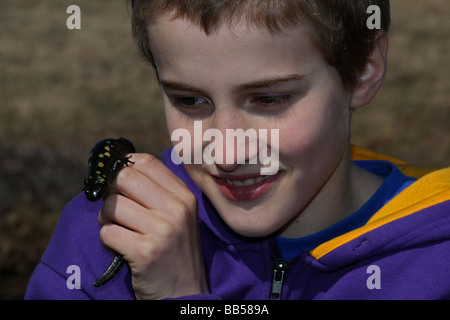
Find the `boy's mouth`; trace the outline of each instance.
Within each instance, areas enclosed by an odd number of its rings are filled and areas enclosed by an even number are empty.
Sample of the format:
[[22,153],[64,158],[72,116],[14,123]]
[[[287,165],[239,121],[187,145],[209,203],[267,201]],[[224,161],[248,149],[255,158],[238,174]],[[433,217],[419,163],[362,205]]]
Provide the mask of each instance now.
[[218,187],[221,192],[227,199],[235,201],[249,201],[254,200],[262,196],[268,192],[279,178],[280,176],[280,171],[275,175],[266,176],[258,175],[249,175],[233,176],[229,175],[213,176],[213,178]]

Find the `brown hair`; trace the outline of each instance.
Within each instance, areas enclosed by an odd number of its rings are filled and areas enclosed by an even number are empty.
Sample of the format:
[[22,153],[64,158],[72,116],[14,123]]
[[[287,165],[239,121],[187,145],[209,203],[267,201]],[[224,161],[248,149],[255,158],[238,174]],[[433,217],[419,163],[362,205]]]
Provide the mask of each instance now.
[[310,36],[327,62],[338,70],[347,89],[352,89],[358,85],[360,75],[364,70],[373,47],[376,34],[380,30],[368,28],[366,24],[370,16],[367,12],[368,7],[372,5],[379,6],[381,13],[381,29],[387,33],[390,25],[390,9],[389,0],[357,0],[353,1],[345,0],[131,0],[132,16],[132,33],[139,50],[144,59],[155,65],[151,51],[151,45],[146,26],[159,14],[170,13],[176,18],[182,17],[198,25],[208,34],[212,32],[224,22],[231,25],[238,19],[244,18],[246,22],[261,27],[265,27],[271,32],[276,32],[285,27],[293,26],[305,21],[312,31]]

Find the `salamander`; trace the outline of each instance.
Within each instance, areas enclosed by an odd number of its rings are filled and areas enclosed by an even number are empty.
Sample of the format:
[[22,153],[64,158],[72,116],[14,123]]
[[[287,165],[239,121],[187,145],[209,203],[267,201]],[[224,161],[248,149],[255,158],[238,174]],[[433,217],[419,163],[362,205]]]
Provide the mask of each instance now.
[[98,142],[92,149],[88,161],[88,165],[89,169],[88,176],[85,180],[84,185],[84,191],[88,200],[92,201],[96,201],[102,198],[108,190],[111,183],[114,179],[120,169],[133,162],[129,160],[131,156],[126,157],[126,154],[135,152],[135,148],[131,141],[124,138],[114,139],[109,138]]
[[[135,153],[135,148],[132,142],[124,138],[115,139],[110,138],[99,141],[92,149],[88,161],[88,176],[84,182],[84,191],[88,200],[93,201],[97,201],[104,197],[117,174],[123,167],[133,163],[130,159],[132,156],[125,156],[130,153]],[[106,270],[93,284],[96,288],[105,284],[117,274],[123,265],[125,261],[124,257],[117,253],[114,259]]]

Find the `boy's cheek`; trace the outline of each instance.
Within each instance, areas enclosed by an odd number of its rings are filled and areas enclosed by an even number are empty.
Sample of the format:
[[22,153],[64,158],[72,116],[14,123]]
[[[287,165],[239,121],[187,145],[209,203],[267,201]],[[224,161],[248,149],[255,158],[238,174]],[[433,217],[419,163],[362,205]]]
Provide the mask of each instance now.
[[332,124],[327,125],[327,121],[317,122],[304,123],[291,126],[287,126],[280,130],[280,139],[279,152],[280,168],[300,172],[315,172],[323,170],[338,159],[334,159],[342,154],[348,142],[348,135],[343,127],[338,129]]
[[316,148],[317,142],[317,137],[309,128],[303,127],[304,128],[296,127],[286,127],[280,130],[279,141],[279,149],[280,159],[285,158],[290,158],[294,157],[298,159],[300,157],[304,157],[308,155],[312,149]]

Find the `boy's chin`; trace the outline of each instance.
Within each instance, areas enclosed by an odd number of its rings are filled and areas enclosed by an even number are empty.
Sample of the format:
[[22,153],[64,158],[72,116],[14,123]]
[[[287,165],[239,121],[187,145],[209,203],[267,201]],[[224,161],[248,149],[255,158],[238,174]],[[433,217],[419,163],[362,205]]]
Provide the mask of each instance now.
[[228,217],[219,213],[222,218],[229,228],[233,230],[237,234],[243,237],[252,238],[263,238],[271,236],[282,228],[282,225],[278,226],[278,223],[267,217],[258,217],[258,215],[250,216],[253,214],[249,212],[243,213],[241,217],[236,216],[240,213],[234,212],[232,217]]

